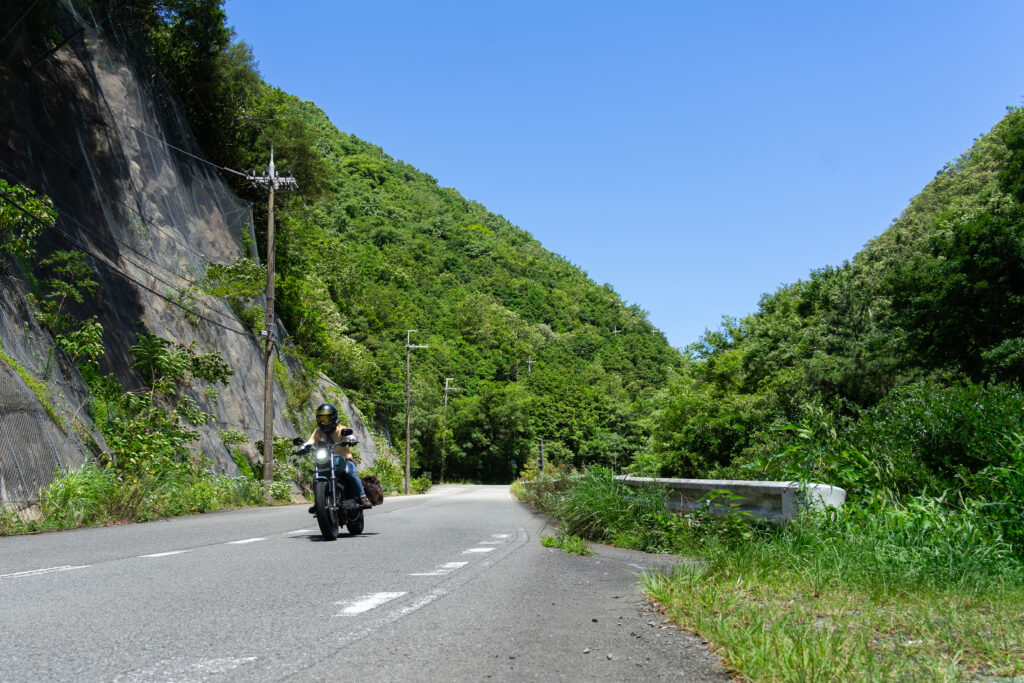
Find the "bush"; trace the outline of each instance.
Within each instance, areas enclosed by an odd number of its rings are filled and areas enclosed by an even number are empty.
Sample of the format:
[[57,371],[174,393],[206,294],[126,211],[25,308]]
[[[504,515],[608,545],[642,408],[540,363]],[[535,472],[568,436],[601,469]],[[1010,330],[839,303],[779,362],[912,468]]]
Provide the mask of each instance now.
[[968,484],[970,490],[981,500],[986,501],[979,504],[980,510],[990,519],[999,524],[1007,540],[1015,545],[1018,551],[1024,550],[1024,468],[1024,435],[1016,433],[1004,436],[1003,442],[1005,455],[1002,463],[984,468],[969,479]]
[[113,472],[87,462],[81,469],[70,472],[60,472],[51,483],[41,491],[42,511],[47,521],[61,527],[100,524],[110,519],[112,506],[119,498],[119,482]]
[[665,513],[664,494],[660,488],[654,487],[635,489],[614,478],[612,470],[602,467],[592,467],[570,480],[568,486],[557,507],[557,517],[562,520],[567,533],[598,541],[610,540],[620,533],[635,530],[639,521],[649,520]]
[[984,468],[1005,465],[1007,460],[1006,435],[1019,431],[1024,410],[1024,395],[1019,388],[1004,384],[983,385],[966,382],[945,386],[932,382],[920,382],[893,390],[879,405],[867,412],[850,433],[849,441],[872,461],[891,460],[895,479],[890,484],[902,493],[918,493],[927,487],[939,491],[957,486]]
[[397,495],[404,492],[404,476],[402,468],[395,462],[388,458],[383,457],[377,459],[372,466],[362,472],[361,474],[372,474],[377,476],[386,495]]
[[575,470],[570,470],[560,465],[542,472],[535,467],[526,470],[523,477],[512,484],[511,491],[522,501],[553,516],[557,516],[558,500],[570,481],[570,477],[575,476]]

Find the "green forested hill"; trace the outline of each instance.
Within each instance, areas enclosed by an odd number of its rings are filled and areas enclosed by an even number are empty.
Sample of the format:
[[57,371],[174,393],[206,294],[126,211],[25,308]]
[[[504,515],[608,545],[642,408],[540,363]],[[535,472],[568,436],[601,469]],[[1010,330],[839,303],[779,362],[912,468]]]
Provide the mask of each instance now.
[[1021,435],[1024,431],[1024,399],[1019,388],[1024,377],[1024,173],[1024,110],[1011,109],[1003,120],[959,158],[942,169],[889,228],[846,263],[813,271],[809,277],[763,296],[756,313],[741,320],[729,319],[688,348],[686,369],[672,380],[656,418],[651,451],[643,456],[637,467],[661,472],[722,473],[747,478],[810,479],[843,485],[858,493],[883,488],[909,493],[950,488],[1007,501],[1021,495]]
[[[405,330],[416,329],[412,342],[431,346],[414,352],[414,453],[420,468],[459,477],[503,480],[543,436],[550,457],[569,464],[606,463],[664,475],[815,479],[860,490],[880,486],[908,492],[927,486],[982,491],[980,475],[1013,459],[1013,435],[1022,433],[1020,384],[1024,371],[1024,262],[1021,202],[1024,197],[1024,113],[1015,109],[959,159],[942,169],[892,226],[844,264],[822,268],[763,297],[755,314],[725,322],[678,355],[638,308],[624,305],[609,285],[598,286],[577,268],[543,249],[529,234],[378,148],[338,130],[318,108],[262,82],[249,48],[231,40],[218,0],[178,0],[154,4],[98,2],[117,25],[136,26],[187,112],[204,149],[214,160],[232,168],[260,168],[272,143],[279,167],[297,175],[302,192],[278,195],[278,309],[311,373],[324,370],[391,434],[402,432]],[[236,190],[262,210],[264,193],[239,183]],[[459,388],[443,408],[444,378]]]
[[[263,168],[273,144],[277,169],[297,176],[300,192],[276,195],[276,308],[293,338],[288,352],[304,361],[306,380],[287,382],[296,408],[318,371],[333,379],[396,443],[404,440],[405,347],[408,329],[413,343],[430,347],[413,351],[412,418],[414,470],[429,470],[436,477],[507,481],[535,454],[541,437],[549,459],[569,465],[588,463],[628,464],[647,442],[646,403],[684,360],[637,306],[624,304],[610,285],[597,285],[578,268],[544,249],[529,233],[369,143],[342,132],[317,108],[263,82],[247,45],[231,42],[219,1],[183,0],[159,3],[99,3],[111,22],[148,38],[137,47],[144,58],[150,53],[183,106],[205,152],[218,164],[237,169]],[[253,287],[231,289],[251,267],[240,263],[234,271],[209,273],[254,328],[262,325]],[[229,177],[255,208],[259,250],[265,251],[266,193]],[[447,407],[444,403],[445,378],[451,378]]]
[[[528,233],[373,146],[337,131],[315,106],[283,96],[282,109],[304,123],[319,157],[325,189],[317,196],[283,199],[279,223],[279,298],[281,314],[303,352],[395,430],[405,411],[400,402],[404,383],[406,330],[415,329],[411,340],[430,349],[414,351],[415,449],[422,467],[440,472],[441,420],[447,421],[448,475],[505,480],[514,474],[512,459],[522,464],[538,436],[546,439],[548,453],[570,464],[588,461],[625,463],[644,443],[644,434],[635,416],[637,402],[665,383],[668,369],[682,360],[637,306],[626,306],[609,286],[598,286],[577,268],[542,248]],[[444,411],[443,392],[445,377],[459,388]]]

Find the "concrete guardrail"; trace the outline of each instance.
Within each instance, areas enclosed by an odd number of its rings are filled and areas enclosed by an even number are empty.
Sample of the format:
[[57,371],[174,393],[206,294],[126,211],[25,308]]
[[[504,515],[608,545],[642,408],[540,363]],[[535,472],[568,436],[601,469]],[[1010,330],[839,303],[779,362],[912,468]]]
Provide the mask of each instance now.
[[729,501],[722,500],[708,507],[706,502],[699,502],[710,491],[724,489],[743,498],[736,509],[750,513],[753,517],[783,523],[796,517],[802,508],[843,507],[847,491],[838,487],[822,484],[789,482],[658,478],[647,478],[624,475],[616,478],[634,488],[655,485],[668,490],[668,509],[684,513],[707,507],[712,514],[724,515],[730,512]]

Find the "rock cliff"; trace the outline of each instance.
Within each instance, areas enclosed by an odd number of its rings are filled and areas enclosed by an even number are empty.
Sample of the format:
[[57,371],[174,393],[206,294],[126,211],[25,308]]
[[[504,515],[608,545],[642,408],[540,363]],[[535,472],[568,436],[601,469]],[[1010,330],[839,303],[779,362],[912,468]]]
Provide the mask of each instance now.
[[[95,295],[77,311],[82,317],[97,315],[104,328],[104,371],[115,373],[129,390],[140,387],[128,351],[142,331],[195,347],[203,353],[218,351],[236,373],[227,387],[220,387],[215,399],[198,390],[194,395],[202,409],[215,415],[215,422],[202,428],[199,448],[224,473],[238,472],[217,433],[237,428],[255,442],[263,433],[263,353],[261,344],[224,301],[208,296],[196,286],[210,264],[256,255],[251,206],[234,196],[219,175],[224,171],[203,160],[186,123],[162,88],[158,75],[133,63],[113,28],[98,27],[63,4],[55,14],[60,38],[42,42],[26,27],[15,26],[0,47],[0,177],[51,197],[59,214],[55,227],[45,232],[39,244],[40,256],[58,248],[86,251],[100,283]],[[55,350],[52,338],[38,326],[26,298],[28,276],[9,262],[0,275],[0,342],[13,363],[0,364],[0,500],[31,500],[55,468],[80,465],[88,450],[104,448],[82,409],[89,394],[75,368]],[[294,425],[284,418],[285,390],[274,382],[276,436],[304,435],[308,425]],[[351,404],[343,402],[362,444],[364,466],[376,459],[374,443]],[[248,456],[255,461],[259,454],[249,445]],[[278,322],[279,339],[288,337]]]

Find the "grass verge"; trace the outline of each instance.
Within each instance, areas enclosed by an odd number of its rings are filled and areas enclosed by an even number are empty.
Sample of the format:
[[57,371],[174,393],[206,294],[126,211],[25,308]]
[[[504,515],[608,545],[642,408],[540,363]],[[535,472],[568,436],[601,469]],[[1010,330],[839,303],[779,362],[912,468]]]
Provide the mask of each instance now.
[[1003,678],[1024,675],[1024,570],[1018,549],[1003,539],[998,525],[983,515],[984,506],[967,500],[925,497],[897,500],[880,494],[871,503],[849,505],[844,510],[807,515],[783,528],[761,525],[736,514],[719,518],[701,512],[682,516],[666,511],[657,491],[629,489],[614,479],[610,471],[597,468],[558,481],[546,475],[516,483],[512,490],[522,499],[561,521],[565,532],[592,540],[656,552],[671,552],[701,559],[696,565],[641,577],[645,588],[677,623],[700,634],[745,679],[755,681],[914,680],[931,681]]

